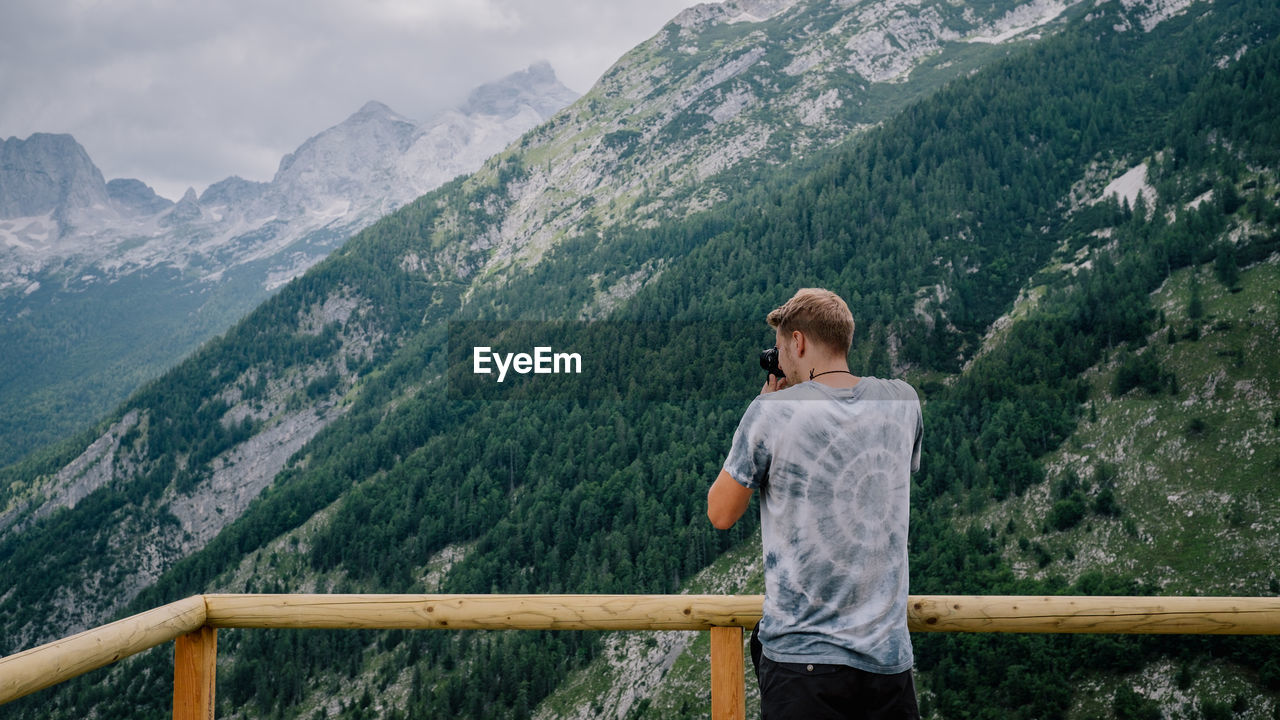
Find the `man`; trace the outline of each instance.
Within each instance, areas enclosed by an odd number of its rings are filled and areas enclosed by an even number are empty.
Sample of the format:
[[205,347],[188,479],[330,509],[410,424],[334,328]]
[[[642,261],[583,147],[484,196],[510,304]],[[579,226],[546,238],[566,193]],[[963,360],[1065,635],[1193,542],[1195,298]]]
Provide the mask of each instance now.
[[738,424],[727,460],[708,494],[708,517],[717,528],[729,529],[746,511],[753,491],[759,489],[766,590],[762,619],[751,640],[760,689],[763,718],[918,718],[912,674],[913,654],[906,623],[908,585],[907,544],[910,471],[918,470],[922,423],[918,394],[907,382],[853,376],[846,363],[855,325],[846,303],[831,291],[805,288],[766,317],[775,332],[781,379],[771,375]]

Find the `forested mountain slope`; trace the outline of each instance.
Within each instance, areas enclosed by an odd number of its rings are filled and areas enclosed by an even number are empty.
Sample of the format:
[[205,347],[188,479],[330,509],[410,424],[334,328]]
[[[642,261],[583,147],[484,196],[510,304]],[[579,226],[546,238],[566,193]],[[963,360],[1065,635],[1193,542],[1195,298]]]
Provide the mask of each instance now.
[[[198,591],[672,592],[755,529],[749,520],[727,534],[713,531],[702,516],[706,484],[718,468],[739,413],[759,386],[753,357],[772,337],[760,318],[802,285],[826,285],[848,297],[861,326],[850,361],[865,374],[906,374],[926,396],[926,461],[913,492],[912,590],[918,593],[1154,592],[1123,569],[1029,578],[969,513],[1038,491],[1045,482],[1045,457],[1060,450],[1089,414],[1091,368],[1129,351],[1162,327],[1150,295],[1169,277],[1220,256],[1225,275],[1276,252],[1277,14],[1267,2],[1196,4],[1154,26],[1146,6],[1093,5],[1059,34],[925,98],[801,172],[786,173],[707,212],[641,229],[603,225],[547,249],[538,265],[510,267],[503,284],[467,284],[422,264],[440,253],[439,219],[457,209],[457,182],[375,225],[210,346],[130,401],[68,488],[95,471],[108,479],[69,509],[11,514],[0,547],[1,578],[24,577],[2,591],[5,652],[24,646],[42,628],[114,611],[110,598],[135,577],[132,611]],[[219,715],[226,717],[521,717],[602,651],[601,639],[589,633],[296,633],[249,631],[220,636]],[[943,717],[1060,717],[1076,708],[1086,669],[1110,677],[1171,657],[1226,657],[1241,666],[1262,667],[1277,651],[1273,641],[1185,638],[916,636],[926,713]],[[160,717],[166,712],[168,655],[157,652],[0,710],[13,717]],[[592,362],[585,376],[530,378],[503,388],[471,385],[445,350],[491,334],[519,349],[549,338]],[[262,454],[237,450],[278,427],[325,424],[254,500],[219,479]],[[1145,158],[1157,159],[1165,196],[1138,208],[1091,200],[1102,183]],[[1234,671],[1256,712],[1275,707],[1268,675]],[[1125,716],[1150,710],[1145,699],[1121,688],[1103,711]],[[87,569],[103,602],[94,609],[69,592]],[[1024,287],[1040,288],[1015,322],[999,323]],[[152,550],[168,543],[195,549],[170,567]],[[6,476],[8,497],[20,497],[34,464]],[[497,325],[504,320],[572,320],[587,314],[610,322]],[[239,518],[213,530],[204,524],[221,506]]]

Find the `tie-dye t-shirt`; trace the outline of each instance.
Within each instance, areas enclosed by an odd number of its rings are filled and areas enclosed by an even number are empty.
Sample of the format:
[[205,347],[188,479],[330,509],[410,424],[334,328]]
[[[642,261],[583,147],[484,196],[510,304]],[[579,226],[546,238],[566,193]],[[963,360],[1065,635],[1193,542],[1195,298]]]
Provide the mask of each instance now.
[[777,662],[841,664],[877,673],[898,673],[913,666],[913,652],[907,628],[909,476],[919,465],[922,418],[917,392],[904,381],[864,377],[852,388],[835,389],[814,380],[754,398],[738,425],[724,469],[744,487],[759,489],[766,589],[764,611],[758,632],[766,656]]

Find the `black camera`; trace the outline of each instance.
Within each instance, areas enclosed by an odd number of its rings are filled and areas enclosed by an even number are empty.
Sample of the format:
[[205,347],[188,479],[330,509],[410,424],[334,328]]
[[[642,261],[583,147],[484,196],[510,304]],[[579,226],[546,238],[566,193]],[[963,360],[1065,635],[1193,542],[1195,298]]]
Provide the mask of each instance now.
[[785,375],[780,367],[778,362],[779,354],[779,349],[775,346],[761,352],[759,358],[760,365],[764,370],[780,379],[785,377]]

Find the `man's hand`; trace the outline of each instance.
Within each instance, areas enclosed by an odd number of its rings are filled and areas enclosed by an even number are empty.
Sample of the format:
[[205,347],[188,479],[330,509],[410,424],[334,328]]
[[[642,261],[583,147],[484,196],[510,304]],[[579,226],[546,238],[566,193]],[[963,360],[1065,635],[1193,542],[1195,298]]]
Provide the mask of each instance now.
[[766,381],[761,389],[760,394],[765,394],[784,389],[789,386],[788,378],[779,378],[771,373],[767,375]]

